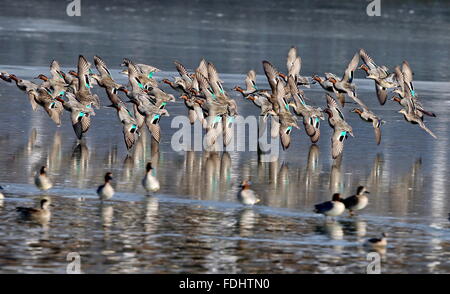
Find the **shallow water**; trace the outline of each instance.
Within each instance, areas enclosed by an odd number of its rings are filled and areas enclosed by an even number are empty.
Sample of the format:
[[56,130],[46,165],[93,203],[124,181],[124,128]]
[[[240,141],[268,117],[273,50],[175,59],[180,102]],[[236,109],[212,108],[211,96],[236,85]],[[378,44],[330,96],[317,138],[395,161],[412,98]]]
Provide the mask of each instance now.
[[[449,72],[442,60],[449,57],[442,48],[448,48],[448,5],[436,4],[434,10],[423,12],[421,0],[390,10],[383,20],[392,21],[393,13],[402,13],[405,23],[397,29],[405,33],[413,30],[405,24],[410,21],[417,25],[414,31],[423,38],[412,41],[416,46],[405,44],[388,49],[377,40],[401,43],[397,36],[371,18],[365,27],[354,25],[368,21],[366,14],[353,18],[359,7],[315,7],[305,19],[299,6],[254,8],[267,14],[251,13],[234,3],[230,6],[180,7],[170,10],[154,3],[147,12],[130,4],[126,11],[120,3],[105,7],[91,4],[108,12],[103,21],[93,17],[84,22],[64,16],[64,10],[50,21],[45,12],[46,3],[27,17],[16,2],[1,11],[0,34],[3,42],[0,51],[0,69],[28,79],[48,70],[47,64],[55,57],[68,69],[79,53],[102,56],[111,65],[113,74],[120,82],[125,82],[117,66],[123,56],[132,56],[139,61],[154,60],[153,64],[164,70],[156,78],[174,76],[171,60],[177,58],[192,69],[203,55],[216,64],[227,89],[243,82],[243,73],[253,67],[261,73],[261,59],[271,60],[282,69],[286,52],[290,45],[299,44],[306,74],[325,71],[340,72],[356,50],[363,46],[377,59],[392,65],[408,59],[416,72],[416,89],[427,108],[437,114],[437,118],[426,119],[427,126],[440,138],[436,141],[416,126],[407,124],[397,111],[400,107],[389,100],[383,107],[377,103],[372,82],[363,79],[359,71],[356,82],[361,99],[386,121],[381,146],[375,146],[372,127],[344,108],[346,117],[356,136],[347,141],[341,163],[331,161],[330,142],[331,130],[324,121],[321,128],[322,137],[317,145],[312,146],[303,130],[294,130],[292,146],[273,162],[259,162],[257,152],[173,152],[170,139],[176,130],[169,127],[173,118],[187,113],[181,100],[167,106],[171,116],[161,120],[163,135],[159,150],[152,149],[149,133],[143,136],[131,156],[127,156],[119,123],[112,109],[103,108],[98,110],[84,142],[78,145],[66,112],[61,127],[57,128],[42,110],[33,113],[25,95],[12,84],[0,83],[0,101],[4,101],[0,114],[0,183],[5,189],[5,197],[0,206],[0,273],[66,273],[68,252],[78,252],[81,256],[81,269],[85,273],[364,273],[368,263],[362,242],[385,231],[389,234],[389,244],[382,256],[382,273],[450,273],[449,184],[447,180],[450,156],[448,148],[450,94]],[[312,213],[312,205],[329,199],[333,191],[351,195],[360,184],[366,185],[371,193],[369,206],[356,217],[343,216],[332,222]],[[51,221],[47,224],[24,222],[16,218],[15,206],[33,206],[43,194],[50,195],[53,205]],[[263,201],[252,208],[242,206],[236,199],[239,181],[249,177]],[[117,193],[111,201],[101,204],[94,192],[106,171],[113,171]],[[140,185],[146,163],[153,160],[162,190],[148,197]],[[34,188],[33,177],[37,167],[47,164],[55,186],[46,194]],[[319,19],[320,32],[329,33],[323,28],[333,22],[333,30],[350,24],[354,30],[334,37],[331,41],[312,31]],[[230,91],[244,117],[259,113],[255,106]],[[323,90],[314,86],[304,91],[312,104],[325,106]],[[302,29],[291,28],[286,31],[281,21],[289,9],[295,9],[287,18]],[[133,17],[142,24],[133,27],[122,24],[125,17]],[[217,13],[223,13],[237,21],[217,21]],[[83,17],[98,15],[89,5]],[[105,106],[107,98],[102,90],[95,88]],[[438,55],[437,60],[427,64],[425,56]],[[189,33],[175,30],[183,21]],[[111,30],[106,37],[100,32],[107,27]],[[161,16],[154,22],[147,14]],[[76,37],[80,43],[69,43],[71,37]],[[112,50],[107,46],[106,39],[115,45]],[[244,10],[234,14],[236,6]],[[373,34],[376,27],[383,33]],[[258,75],[261,85],[265,78]],[[369,41],[365,30],[371,32]]]

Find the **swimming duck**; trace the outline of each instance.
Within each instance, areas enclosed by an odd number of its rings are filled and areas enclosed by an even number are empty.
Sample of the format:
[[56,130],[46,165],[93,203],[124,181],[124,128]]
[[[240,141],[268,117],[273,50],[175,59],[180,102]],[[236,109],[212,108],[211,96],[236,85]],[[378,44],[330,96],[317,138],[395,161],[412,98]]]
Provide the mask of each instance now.
[[314,212],[317,213],[324,214],[325,216],[329,216],[333,217],[341,215],[345,210],[345,205],[342,203],[342,199],[339,193],[335,193],[332,197],[332,200],[321,203],[314,206],[315,207]]
[[50,208],[51,204],[50,200],[48,198],[44,198],[40,200],[40,204],[39,208],[21,207],[16,207],[16,211],[19,213],[22,218],[32,220],[40,221],[40,222],[49,220],[51,216]]
[[114,189],[111,184],[112,178],[113,180],[111,172],[107,172],[104,177],[104,184],[100,185],[97,189],[97,193],[100,198],[101,201],[107,200],[113,197],[114,193],[115,193]]
[[369,194],[369,193],[364,186],[359,186],[357,189],[356,194],[348,197],[343,200],[343,202],[347,210],[348,209],[349,210],[349,214],[352,215],[354,214],[354,211],[361,210],[365,208],[367,206],[368,202],[368,197],[364,194]]
[[91,121],[90,117],[95,116],[95,112],[91,106],[90,108],[90,104],[86,105],[77,100],[74,94],[68,92],[64,95],[69,99],[67,101],[62,99],[61,96],[56,97],[57,101],[61,102],[64,109],[71,113],[71,120],[74,131],[78,139],[81,140],[84,134],[89,130]]
[[383,231],[380,238],[372,238],[367,240],[365,244],[366,246],[379,247],[386,247],[387,245],[387,233],[384,233]]
[[[386,66],[378,66],[373,60],[366,52],[364,49],[360,49],[359,54],[364,64],[363,64],[358,68],[365,71],[367,76],[373,76],[378,78],[379,80],[386,79],[390,74]],[[387,97],[387,89],[381,85],[375,80],[376,91],[379,102],[382,106],[385,104]]]
[[158,179],[152,174],[154,169],[153,168],[151,162],[148,162],[146,166],[146,173],[142,181],[142,184],[144,188],[147,192],[154,192],[159,190],[160,188],[160,184]]
[[4,196],[2,192],[1,191],[5,190],[4,189],[1,185],[0,187],[0,200],[4,199]]
[[241,188],[237,195],[238,200],[242,203],[246,205],[254,205],[259,202],[260,202],[260,200],[258,196],[254,191],[250,189],[251,183],[247,180],[245,180],[241,183],[240,188]]
[[36,187],[43,191],[49,190],[53,185],[52,181],[50,179],[47,174],[47,168],[46,166],[42,166],[39,171],[36,175],[34,180]]
[[332,142],[332,158],[335,159],[342,153],[344,146],[344,142],[347,138],[349,134],[353,137],[352,127],[346,122],[344,117],[336,101],[330,95],[326,94],[327,100],[327,104],[328,108],[324,110],[328,115],[328,120],[330,127],[334,128],[334,132],[331,140]]

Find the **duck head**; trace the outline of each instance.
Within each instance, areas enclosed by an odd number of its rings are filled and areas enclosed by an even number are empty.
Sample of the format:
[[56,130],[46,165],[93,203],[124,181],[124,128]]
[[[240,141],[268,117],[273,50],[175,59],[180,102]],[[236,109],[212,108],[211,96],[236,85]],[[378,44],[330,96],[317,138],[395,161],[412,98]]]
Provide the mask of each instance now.
[[149,172],[153,169],[152,164],[151,162],[148,162],[146,166],[146,171]]
[[333,193],[332,200],[333,201],[342,201],[342,199],[340,193],[335,193],[334,195]]
[[40,169],[40,175],[45,175],[47,172],[47,167],[46,166],[42,166]]
[[120,87],[116,90],[124,92],[126,94],[128,94],[129,91],[128,90],[126,87],[122,86],[123,87]]
[[357,108],[353,108],[350,112],[356,113],[360,115],[361,115],[363,111],[361,109]]
[[114,175],[110,172],[107,172],[104,177],[105,183],[106,183],[110,182],[113,178],[112,176]]
[[337,83],[337,80],[335,78],[331,77],[327,79],[332,83],[335,84]]
[[243,93],[244,91],[240,86],[236,86],[231,90],[235,91],[239,91],[237,92]]
[[327,107],[324,111],[324,113],[328,114],[329,118],[332,118],[333,116],[333,115],[332,111],[328,108]]
[[69,74],[73,76],[78,78],[78,73],[76,71],[72,70],[68,72]]
[[369,68],[364,64],[363,64],[357,68],[365,71],[366,71],[367,74],[369,72]]
[[47,199],[45,198],[40,201],[40,205],[41,209],[46,210],[48,209],[51,204],[51,202]]
[[322,79],[317,75],[313,75],[312,79],[320,83],[322,82]]
[[40,74],[36,77],[34,78],[36,79],[40,79],[44,81],[48,81],[48,77],[42,74]]
[[367,189],[363,186],[359,186],[357,189],[357,195],[369,194],[370,192],[366,190]]
[[15,82],[19,82],[19,80],[17,76],[13,74],[12,74],[8,76],[10,77],[9,78],[15,81]]
[[163,79],[162,82],[166,84],[171,85],[173,84],[170,80],[166,79]]
[[396,102],[401,103],[401,98],[397,96],[393,96],[391,99],[391,100]]
[[242,181],[242,182],[240,186],[243,190],[247,189],[251,186],[251,182],[247,180],[246,180]]
[[278,76],[281,77],[284,81],[288,81],[286,80],[288,79],[286,75],[282,73],[279,73]]

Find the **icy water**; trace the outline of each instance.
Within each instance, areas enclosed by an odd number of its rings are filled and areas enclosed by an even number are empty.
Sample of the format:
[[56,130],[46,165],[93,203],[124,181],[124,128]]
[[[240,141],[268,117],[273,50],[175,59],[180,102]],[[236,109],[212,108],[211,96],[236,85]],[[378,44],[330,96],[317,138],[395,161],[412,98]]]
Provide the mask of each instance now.
[[[124,84],[118,65],[125,56],[160,67],[157,79],[174,76],[172,60],[177,58],[192,69],[204,55],[217,65],[226,88],[236,99],[242,116],[258,114],[258,108],[229,90],[236,85],[242,85],[245,72],[253,67],[261,74],[261,60],[268,59],[284,70],[286,52],[291,45],[297,45],[304,61],[303,72],[308,75],[328,71],[340,74],[354,52],[362,46],[379,62],[392,66],[407,58],[415,71],[416,89],[427,108],[437,114],[437,118],[426,119],[427,126],[440,138],[436,141],[416,126],[406,123],[397,111],[400,107],[389,100],[383,107],[378,104],[373,85],[358,72],[356,81],[361,99],[386,121],[381,146],[376,146],[371,126],[345,108],[344,112],[356,135],[346,143],[342,161],[331,161],[330,142],[331,130],[325,121],[321,128],[322,137],[317,145],[312,145],[303,130],[294,130],[291,147],[275,162],[259,162],[257,152],[174,152],[171,147],[171,137],[177,130],[170,127],[173,117],[187,114],[184,104],[179,100],[166,106],[171,116],[161,120],[163,135],[159,149],[152,148],[149,134],[142,136],[134,152],[128,158],[119,123],[113,109],[99,108],[85,140],[80,144],[76,141],[67,112],[59,129],[42,110],[33,113],[25,95],[12,84],[0,82],[0,183],[4,188],[5,199],[0,203],[0,273],[66,273],[68,252],[80,253],[83,273],[366,273],[368,250],[361,245],[366,240],[387,231],[389,243],[382,255],[382,273],[450,273],[449,170],[450,89],[447,51],[450,33],[448,4],[430,4],[413,0],[406,4],[386,4],[380,19],[367,18],[364,5],[336,7],[326,1],[315,1],[313,7],[297,1],[278,6],[271,2],[263,6],[252,2],[209,5],[207,1],[184,6],[178,1],[165,5],[152,3],[146,5],[97,2],[83,7],[81,20],[66,17],[64,5],[52,7],[50,2],[36,8],[28,1],[6,5],[0,13],[0,69],[28,79],[47,72],[50,61],[56,57],[66,69],[73,68],[78,54],[101,55],[112,68],[113,76]],[[347,196],[353,194],[358,185],[366,185],[371,193],[369,206],[356,217],[340,216],[334,223],[312,213],[313,205],[329,199],[336,190]],[[45,224],[22,221],[16,217],[15,206],[34,206],[43,195],[49,195],[54,205],[50,222]],[[249,177],[263,201],[252,208],[241,205],[236,198],[239,182]],[[162,190],[147,197],[140,183],[148,160],[153,160]],[[113,171],[117,193],[111,201],[102,204],[94,193],[106,171]],[[44,164],[48,165],[55,187],[45,194],[33,187],[35,169]],[[314,105],[325,106],[322,88],[314,86],[304,91]],[[108,102],[103,90],[96,88],[104,106]],[[265,78],[258,75],[258,81],[262,86]],[[339,30],[350,26],[352,31]]]

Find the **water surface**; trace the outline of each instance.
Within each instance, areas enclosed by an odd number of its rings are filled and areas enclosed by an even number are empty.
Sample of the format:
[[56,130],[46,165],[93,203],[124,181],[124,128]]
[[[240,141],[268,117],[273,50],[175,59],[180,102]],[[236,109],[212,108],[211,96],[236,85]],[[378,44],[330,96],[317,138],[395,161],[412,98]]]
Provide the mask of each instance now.
[[[448,168],[450,156],[448,148],[450,97],[448,61],[450,7],[446,3],[411,1],[401,4],[394,1],[384,2],[381,18],[367,18],[364,5],[332,4],[328,1],[272,3],[258,5],[251,1],[223,4],[171,2],[167,4],[130,2],[126,5],[117,1],[90,3],[82,7],[82,18],[68,18],[64,7],[45,2],[38,6],[26,1],[5,6],[0,13],[0,69],[29,79],[47,71],[52,58],[59,60],[66,70],[74,68],[78,54],[102,56],[112,68],[113,76],[125,84],[118,66],[124,56],[161,67],[156,79],[174,76],[172,60],[178,59],[193,69],[202,56],[216,63],[226,87],[237,101],[242,116],[259,114],[255,106],[229,90],[236,84],[242,85],[245,71],[253,68],[262,73],[261,60],[268,59],[284,71],[285,55],[291,45],[298,45],[303,61],[303,73],[310,74],[330,71],[340,74],[357,48],[365,47],[377,61],[392,66],[407,58],[415,71],[416,89],[427,108],[437,114],[437,118],[426,119],[427,126],[440,138],[436,141],[416,126],[406,123],[398,112],[399,106],[390,101],[380,107],[375,96],[373,83],[358,72],[356,81],[361,99],[386,121],[381,146],[376,146],[371,126],[345,108],[344,114],[356,133],[346,144],[342,161],[331,160],[330,139],[331,130],[324,121],[321,128],[322,137],[317,145],[311,145],[303,130],[294,130],[291,147],[274,162],[259,162],[257,152],[173,152],[170,142],[175,130],[169,126],[173,117],[187,114],[184,104],[179,100],[166,106],[171,116],[162,120],[163,137],[159,149],[152,148],[149,134],[144,134],[129,157],[124,146],[120,124],[112,109],[99,108],[84,142],[76,142],[68,114],[64,114],[62,127],[57,128],[42,110],[33,112],[24,93],[11,84],[0,83],[0,183],[5,189],[5,197],[0,206],[0,273],[65,273],[68,252],[81,254],[82,272],[90,273],[365,273],[368,251],[361,244],[384,231],[389,233],[389,244],[382,256],[382,273],[450,273],[450,241]],[[313,205],[329,199],[333,191],[351,195],[358,185],[366,185],[371,193],[369,206],[356,217],[343,216],[332,222],[312,212]],[[23,222],[16,217],[15,206],[33,206],[43,194],[50,195],[54,206],[49,224]],[[242,206],[236,199],[239,182],[249,177],[263,201],[253,208]],[[162,190],[147,197],[140,183],[148,160],[153,160]],[[106,171],[113,171],[117,193],[111,201],[102,204],[96,197],[95,191]],[[33,184],[34,172],[43,164],[48,165],[55,187],[47,193],[40,192]],[[320,87],[304,90],[313,105],[325,106],[324,93]],[[104,90],[96,88],[104,106],[107,102]],[[258,81],[262,86],[265,78],[259,74]]]

